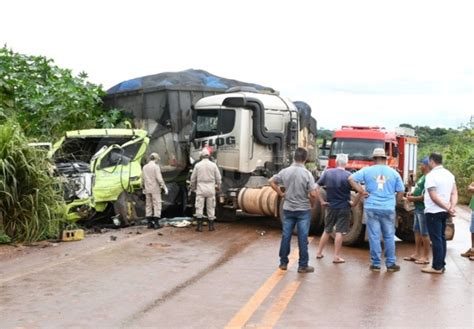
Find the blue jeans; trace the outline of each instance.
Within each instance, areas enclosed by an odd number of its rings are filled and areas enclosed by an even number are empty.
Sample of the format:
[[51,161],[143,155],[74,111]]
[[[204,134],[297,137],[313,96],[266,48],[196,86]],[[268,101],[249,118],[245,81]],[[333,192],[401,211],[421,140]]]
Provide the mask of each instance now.
[[288,256],[290,254],[291,244],[291,239],[295,224],[297,227],[299,254],[299,267],[307,267],[309,258],[308,253],[308,236],[311,218],[311,214],[310,210],[306,211],[292,211],[284,210],[284,216],[282,228],[282,237],[279,254],[280,258],[280,265],[287,265],[289,261]]
[[380,268],[381,264],[381,258],[382,250],[380,237],[383,236],[385,252],[385,264],[388,268],[396,263],[395,248],[395,210],[364,209],[365,214],[367,221],[366,227],[367,226],[370,250],[371,264]]
[[445,234],[446,223],[448,216],[448,212],[439,212],[437,213],[426,213],[427,224],[432,245],[432,253],[433,257],[432,266],[433,269],[440,270],[444,268],[446,264],[445,260],[447,248]]

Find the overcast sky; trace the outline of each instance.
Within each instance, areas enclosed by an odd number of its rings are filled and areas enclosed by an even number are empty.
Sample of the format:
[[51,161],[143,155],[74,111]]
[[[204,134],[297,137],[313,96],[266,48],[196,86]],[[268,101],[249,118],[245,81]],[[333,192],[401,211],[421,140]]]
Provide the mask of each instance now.
[[2,0],[0,26],[0,41],[17,52],[46,56],[54,59],[57,65],[88,73],[91,81],[108,88],[124,80],[167,71],[179,71],[191,68],[202,69],[224,77],[270,86],[293,100],[303,100],[310,104],[320,127],[335,128],[343,124],[366,124],[393,127],[401,123],[455,128],[468,122],[474,113],[474,1],[335,1],[256,1],[216,1],[204,0],[186,1],[102,0],[62,1]]

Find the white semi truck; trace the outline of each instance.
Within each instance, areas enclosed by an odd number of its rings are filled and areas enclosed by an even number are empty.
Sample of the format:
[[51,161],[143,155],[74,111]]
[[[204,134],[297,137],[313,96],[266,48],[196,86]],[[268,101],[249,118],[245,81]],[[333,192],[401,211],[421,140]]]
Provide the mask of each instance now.
[[[202,98],[193,107],[193,117],[196,124],[192,140],[190,154],[192,161],[198,161],[201,150],[206,147],[211,148],[212,156],[222,172],[223,183],[217,199],[217,217],[222,220],[235,218],[236,212],[280,218],[280,207],[281,201],[268,184],[268,179],[281,169],[291,165],[294,150],[298,147],[305,147],[309,152],[308,165],[315,167],[316,157],[316,120],[311,117],[309,106],[302,102],[293,102],[277,93],[260,92],[251,88],[233,88],[226,93]],[[319,208],[313,210],[313,224],[318,223]]]

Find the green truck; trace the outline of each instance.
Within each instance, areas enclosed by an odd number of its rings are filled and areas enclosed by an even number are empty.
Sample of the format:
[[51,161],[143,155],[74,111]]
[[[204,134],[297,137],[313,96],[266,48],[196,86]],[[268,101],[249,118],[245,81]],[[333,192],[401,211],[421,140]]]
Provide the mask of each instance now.
[[127,225],[138,218],[143,217],[144,203],[140,197],[141,185],[141,164],[149,143],[146,131],[137,129],[87,129],[67,132],[53,147],[50,155],[54,164],[54,169],[63,186],[64,196],[67,203],[66,210],[66,218],[71,221],[85,221],[89,222],[102,217],[112,217],[117,225]]

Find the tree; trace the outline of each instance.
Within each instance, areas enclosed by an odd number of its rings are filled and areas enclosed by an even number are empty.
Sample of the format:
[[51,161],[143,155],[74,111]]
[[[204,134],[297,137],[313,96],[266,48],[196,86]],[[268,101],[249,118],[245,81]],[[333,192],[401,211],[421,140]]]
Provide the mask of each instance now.
[[96,85],[87,81],[87,74],[83,72],[75,77],[70,70],[61,68],[55,65],[53,61],[42,56],[32,56],[15,53],[4,46],[0,51],[0,119],[14,116],[27,136],[39,138],[47,136],[49,139],[58,137],[69,130],[106,126],[111,127],[121,122],[122,116],[117,110],[106,112],[101,107],[101,98],[105,93],[100,85]]

